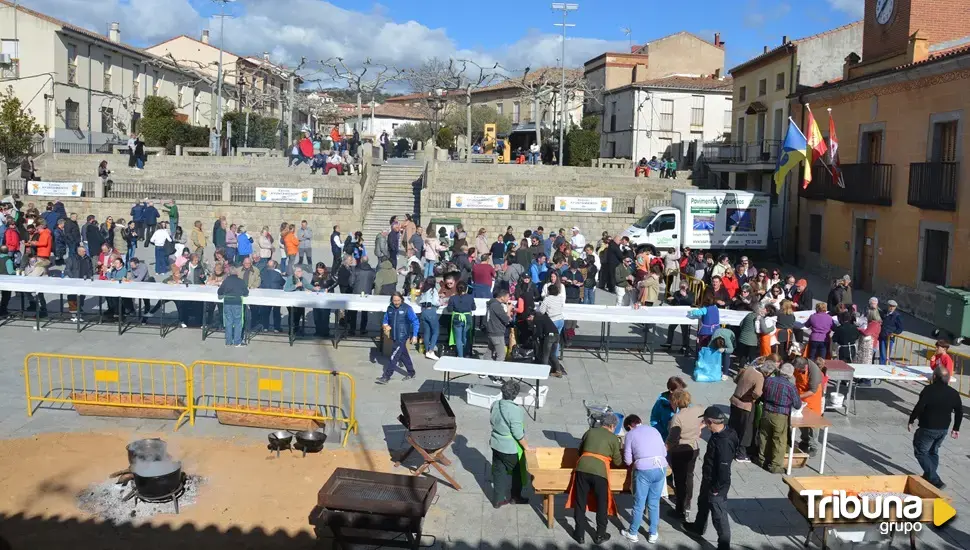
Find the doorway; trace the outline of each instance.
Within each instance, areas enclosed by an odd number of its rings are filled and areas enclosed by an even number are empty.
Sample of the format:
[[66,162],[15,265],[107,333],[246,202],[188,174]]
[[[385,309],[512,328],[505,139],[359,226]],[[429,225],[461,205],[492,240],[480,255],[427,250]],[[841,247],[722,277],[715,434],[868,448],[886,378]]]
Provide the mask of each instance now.
[[855,255],[853,263],[854,268],[853,278],[856,288],[871,292],[875,261],[876,239],[876,221],[867,219],[856,219],[854,251]]

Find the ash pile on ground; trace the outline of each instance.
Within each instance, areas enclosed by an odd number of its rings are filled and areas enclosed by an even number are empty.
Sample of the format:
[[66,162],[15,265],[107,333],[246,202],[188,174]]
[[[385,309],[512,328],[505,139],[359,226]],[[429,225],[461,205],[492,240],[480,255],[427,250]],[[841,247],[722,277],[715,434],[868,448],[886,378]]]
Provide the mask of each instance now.
[[[99,519],[117,524],[126,523],[136,524],[158,514],[175,514],[175,502],[155,503],[139,501],[134,497],[123,503],[123,498],[133,490],[133,480],[125,485],[117,484],[113,478],[104,482],[92,485],[77,495],[78,507],[83,511]],[[207,481],[204,477],[195,475],[186,475],[184,494],[179,497],[178,502],[180,511],[196,503],[201,485]]]

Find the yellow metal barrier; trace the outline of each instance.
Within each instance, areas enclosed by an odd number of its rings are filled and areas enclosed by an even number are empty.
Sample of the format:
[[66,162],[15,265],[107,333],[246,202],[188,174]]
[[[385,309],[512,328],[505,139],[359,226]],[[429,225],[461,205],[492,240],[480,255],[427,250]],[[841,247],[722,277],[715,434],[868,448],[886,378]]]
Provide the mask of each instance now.
[[688,291],[694,295],[694,306],[700,306],[702,302],[703,296],[706,290],[706,285],[703,280],[697,278],[684,272],[680,272],[680,277],[684,278],[688,283]]
[[[890,356],[891,360],[904,364],[919,366],[929,366],[930,359],[936,352],[936,342],[923,341],[897,334]],[[970,383],[965,384],[966,377],[970,373],[967,369],[970,365],[970,356],[950,349],[949,354],[954,362],[954,376],[957,380],[957,388],[960,394],[970,397]]]
[[194,396],[193,415],[198,411],[207,411],[239,414],[323,422],[340,422],[347,427],[341,444],[345,446],[351,432],[357,433],[358,425],[355,413],[356,390],[354,377],[344,372],[206,361],[196,361],[191,366],[193,385],[197,392]]
[[26,355],[24,362],[25,390],[28,416],[32,416],[36,403],[38,409],[44,404],[61,404],[47,408],[73,408],[81,414],[108,416],[127,416],[174,419],[176,431],[186,416],[192,424],[192,380],[189,369],[180,362],[139,359],[38,353]]

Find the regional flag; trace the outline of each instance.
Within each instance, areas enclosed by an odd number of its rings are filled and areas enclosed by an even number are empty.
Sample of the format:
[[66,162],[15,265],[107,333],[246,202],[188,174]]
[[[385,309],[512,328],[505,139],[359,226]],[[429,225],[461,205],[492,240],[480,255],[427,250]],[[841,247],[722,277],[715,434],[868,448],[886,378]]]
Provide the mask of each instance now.
[[806,163],[806,167],[803,179],[803,188],[806,188],[812,182],[811,166],[828,151],[828,149],[810,108],[806,103],[806,108],[808,112],[807,127],[807,143],[806,158],[812,160]]
[[777,193],[780,194],[784,181],[785,176],[803,160],[807,159],[808,143],[804,135],[793,120],[789,116],[789,126],[776,166],[774,177]]
[[829,168],[834,182],[840,187],[844,189],[845,187],[844,177],[841,171],[840,161],[838,155],[838,143],[835,124],[831,114],[831,109],[828,109],[829,117]]

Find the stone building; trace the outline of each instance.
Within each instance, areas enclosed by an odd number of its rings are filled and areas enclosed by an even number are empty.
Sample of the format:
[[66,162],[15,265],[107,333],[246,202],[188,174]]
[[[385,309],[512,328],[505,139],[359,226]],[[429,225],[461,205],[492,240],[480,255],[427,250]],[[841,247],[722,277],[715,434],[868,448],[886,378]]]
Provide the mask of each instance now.
[[965,188],[970,178],[966,157],[970,152],[965,116],[970,110],[970,16],[970,0],[954,0],[946,4],[928,0],[898,0],[889,3],[866,0],[863,44],[859,55],[847,56],[841,78],[801,91],[792,101],[793,114],[800,116],[801,106],[808,103],[827,136],[827,108],[835,119],[845,188],[834,185],[828,171],[818,165],[813,172],[813,183],[799,194],[795,235],[800,264],[817,267],[827,275],[850,273],[858,286],[899,302],[901,308],[932,320],[937,285],[970,287],[970,257],[959,253],[970,239],[970,192]]

